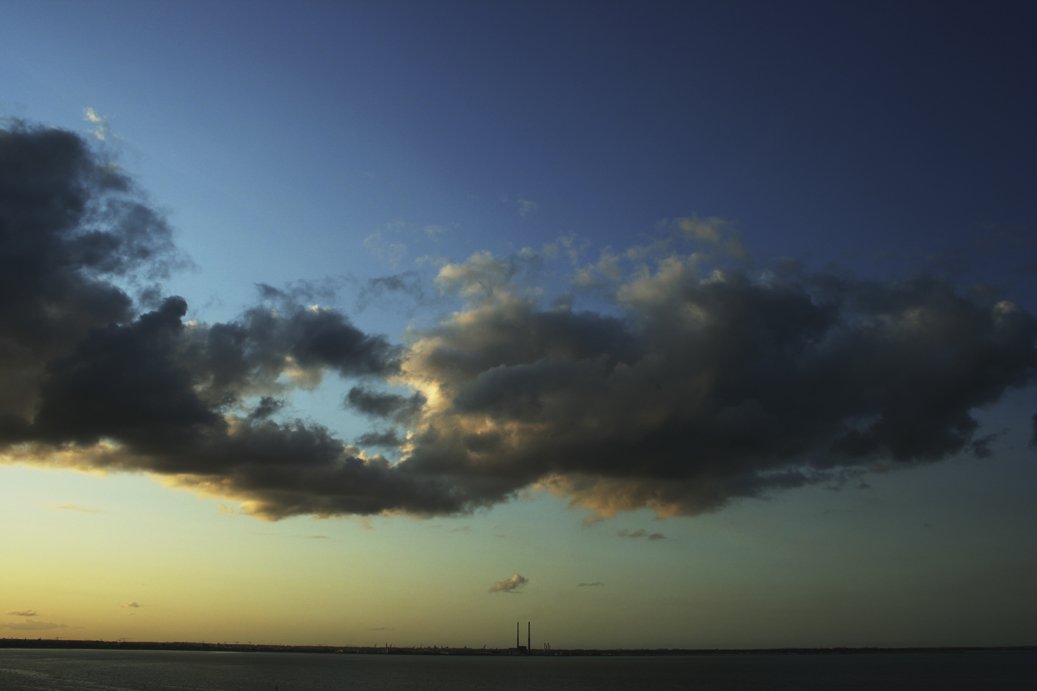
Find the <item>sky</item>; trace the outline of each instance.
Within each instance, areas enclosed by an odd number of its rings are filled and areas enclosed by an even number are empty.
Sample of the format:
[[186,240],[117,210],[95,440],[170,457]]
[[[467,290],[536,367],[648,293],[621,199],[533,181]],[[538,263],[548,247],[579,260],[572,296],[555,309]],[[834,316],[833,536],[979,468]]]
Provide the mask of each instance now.
[[0,0],[0,545],[0,637],[511,647],[514,621],[532,621],[534,648],[1020,645],[1037,643],[1037,195],[1037,54],[1032,3],[610,2],[81,2]]

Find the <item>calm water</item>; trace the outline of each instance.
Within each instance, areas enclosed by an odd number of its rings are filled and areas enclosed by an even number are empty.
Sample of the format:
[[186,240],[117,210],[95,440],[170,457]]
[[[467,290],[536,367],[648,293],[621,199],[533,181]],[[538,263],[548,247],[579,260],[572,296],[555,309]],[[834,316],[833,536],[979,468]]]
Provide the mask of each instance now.
[[760,655],[668,657],[547,658],[388,656],[205,652],[0,650],[0,688],[4,691],[126,691],[149,690],[242,691],[289,691],[347,689],[351,691],[412,691],[489,689],[522,691],[537,690],[664,689],[700,691],[877,689],[1006,690],[1037,688],[1037,652],[1011,652],[843,655]]

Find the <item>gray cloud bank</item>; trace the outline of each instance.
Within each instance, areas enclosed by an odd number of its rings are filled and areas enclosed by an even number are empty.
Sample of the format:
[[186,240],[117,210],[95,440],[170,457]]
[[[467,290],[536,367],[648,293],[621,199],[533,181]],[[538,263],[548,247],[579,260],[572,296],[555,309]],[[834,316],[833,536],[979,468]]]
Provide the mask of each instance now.
[[[520,272],[487,270],[500,264],[486,253],[442,268],[439,282],[472,302],[401,347],[359,329],[337,310],[305,308],[283,291],[269,289],[234,322],[206,324],[186,320],[186,301],[169,296],[142,312],[125,287],[162,279],[179,260],[168,225],[124,175],[100,161],[80,138],[67,132],[15,125],[0,132],[0,388],[0,454],[9,460],[153,472],[178,484],[244,501],[248,510],[267,517],[403,512],[422,515],[458,513],[502,501],[529,486],[546,487],[603,516],[647,506],[661,515],[696,514],[737,499],[874,470],[935,461],[963,451],[986,452],[989,439],[978,435],[975,410],[1030,382],[1037,364],[1035,318],[1010,303],[964,293],[937,278],[884,282],[778,267],[763,271],[703,269],[700,255],[671,252],[620,276],[614,256],[597,270],[611,281],[606,312],[545,307],[511,284]],[[343,405],[370,418],[378,427],[357,439],[361,446],[398,448],[398,463],[343,442],[321,425],[283,418],[280,400],[295,387],[311,387],[330,374],[354,382]],[[379,390],[389,384],[412,389],[405,395]]]

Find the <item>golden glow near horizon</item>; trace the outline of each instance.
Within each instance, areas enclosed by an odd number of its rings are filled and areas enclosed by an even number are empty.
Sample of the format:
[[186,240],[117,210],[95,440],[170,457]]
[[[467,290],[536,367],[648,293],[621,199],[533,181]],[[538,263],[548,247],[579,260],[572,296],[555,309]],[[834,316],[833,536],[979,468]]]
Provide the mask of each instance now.
[[[57,470],[0,465],[0,496],[7,522],[5,568],[0,576],[3,637],[213,641],[347,645],[510,645],[511,621],[535,620],[540,639],[559,647],[662,646],[892,645],[967,644],[975,631],[994,635],[993,643],[1012,643],[1012,630],[1026,625],[998,598],[996,589],[977,595],[969,579],[991,577],[983,565],[963,572],[956,552],[983,540],[974,497],[992,488],[976,488],[967,463],[959,463],[938,503],[967,507],[954,525],[925,525],[925,506],[916,507],[918,524],[902,526],[888,512],[913,498],[880,475],[872,491],[839,496],[813,489],[692,519],[656,521],[646,511],[582,525],[580,515],[549,495],[533,492],[505,506],[466,517],[422,520],[404,517],[324,520],[304,517],[268,523],[227,509],[227,502],[168,489],[140,475],[114,474],[104,477]],[[927,607],[961,596],[943,610],[948,620],[968,623],[936,636],[915,617]],[[517,572],[530,581],[514,593],[488,593],[490,585]],[[875,538],[851,544],[843,539],[866,525]],[[932,468],[912,471],[920,485],[935,480]],[[937,576],[948,567],[962,571],[953,583]],[[780,528],[770,517],[779,509],[791,515]],[[1001,639],[987,612],[1001,617]],[[1001,573],[1011,586],[1022,574]]]

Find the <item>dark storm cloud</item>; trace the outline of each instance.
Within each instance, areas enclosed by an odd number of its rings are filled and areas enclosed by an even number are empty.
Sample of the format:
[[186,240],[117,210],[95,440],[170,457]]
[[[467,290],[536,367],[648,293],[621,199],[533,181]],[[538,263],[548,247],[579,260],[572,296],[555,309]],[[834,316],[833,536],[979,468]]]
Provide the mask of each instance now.
[[472,495],[495,501],[537,480],[602,515],[648,506],[663,514],[692,514],[720,507],[732,499],[815,483],[831,484],[871,469],[934,461],[964,451],[987,455],[993,437],[978,436],[974,411],[1031,380],[1036,366],[1034,317],[1010,304],[962,294],[944,281],[925,279],[884,283],[780,268],[755,277],[738,270],[697,274],[692,259],[671,258],[618,288],[615,317],[564,310],[541,311],[529,300],[510,297],[485,301],[430,331],[414,345],[407,369],[418,380],[434,382],[446,401],[415,436],[409,465],[453,478]]
[[[547,310],[511,283],[536,275],[537,262],[475,253],[467,262],[442,266],[437,285],[474,303],[413,337],[406,349],[363,331],[337,310],[299,304],[310,283],[282,289],[260,284],[261,301],[233,321],[209,324],[186,320],[187,303],[149,289],[146,302],[136,304],[121,286],[162,276],[177,259],[167,225],[123,175],[99,161],[81,139],[66,132],[15,126],[0,132],[0,449],[21,460],[153,472],[173,483],[241,500],[249,511],[269,517],[404,512],[423,515],[459,513],[506,499],[536,483],[602,515],[648,506],[663,516],[716,509],[733,499],[814,483],[830,484],[873,470],[934,461],[965,451],[988,456],[995,437],[979,433],[974,411],[1031,380],[1036,366],[1034,318],[1011,304],[960,292],[943,280],[877,282],[783,268],[752,274],[738,269],[700,273],[696,257],[673,254],[623,280],[617,273],[608,312],[575,311],[568,302]],[[362,414],[408,428],[406,437],[395,427],[360,435],[360,446],[405,449],[399,464],[344,443],[323,426],[285,418],[281,400],[292,388],[316,386],[329,373],[355,381],[344,403]],[[415,387],[408,396],[378,390],[403,385]]]
[[79,137],[67,132],[16,125],[0,132],[0,284],[5,296],[0,307],[0,448],[27,460],[148,471],[173,477],[175,482],[244,500],[255,512],[273,517],[297,514],[376,513],[389,510],[450,514],[462,505],[449,486],[439,480],[395,473],[381,457],[368,458],[334,438],[323,426],[278,420],[280,390],[316,384],[325,371],[348,377],[386,377],[399,371],[400,351],[381,337],[363,333],[338,311],[294,304],[294,291],[259,286],[266,304],[250,308],[236,321],[209,325],[184,322],[188,306],[180,297],[151,298],[154,309],[135,316],[133,301],[115,282],[162,275],[176,256],[166,222],[147,205],[128,179],[100,161]]
[[140,276],[161,276],[175,259],[170,230],[162,217],[146,206],[129,180],[115,169],[97,160],[79,137],[65,131],[32,128],[17,123],[0,131],[0,295],[0,376],[5,384],[0,391],[0,433],[18,426],[16,418],[31,414],[46,363],[97,326],[126,320],[132,315],[132,300],[109,280],[113,277],[129,281]]
[[270,396],[262,396],[257,406],[249,413],[249,418],[253,420],[263,420],[273,416],[284,407],[284,401],[275,398]]

